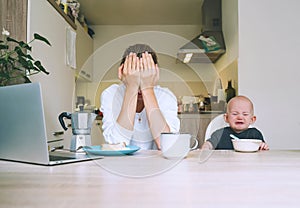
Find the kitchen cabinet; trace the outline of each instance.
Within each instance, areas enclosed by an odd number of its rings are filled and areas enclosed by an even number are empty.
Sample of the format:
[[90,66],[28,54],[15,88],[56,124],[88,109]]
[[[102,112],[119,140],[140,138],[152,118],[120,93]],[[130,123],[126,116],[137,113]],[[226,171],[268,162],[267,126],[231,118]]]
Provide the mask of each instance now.
[[92,38],[88,35],[87,31],[82,27],[78,20],[74,20],[74,21],[66,14],[63,11],[57,4],[54,0],[48,0],[48,1],[55,9],[65,20],[75,31],[76,29],[76,80],[83,81],[92,81],[93,73],[93,68],[92,59],[91,55],[93,54],[93,42]]
[[204,142],[206,129],[211,120],[219,114],[211,113],[213,114],[207,114],[191,113],[187,113],[185,114],[179,114],[178,116],[180,120],[180,132],[189,133],[194,136],[196,136],[199,143],[199,147],[201,147]]
[[96,119],[93,123],[91,131],[91,141],[92,145],[100,145],[106,143],[103,135],[102,124],[102,120],[100,119]]
[[92,81],[93,77],[93,55],[92,57],[93,51],[93,39],[89,36],[87,32],[80,24],[76,19],[77,30],[76,31],[76,77],[78,81],[88,81],[88,82]]

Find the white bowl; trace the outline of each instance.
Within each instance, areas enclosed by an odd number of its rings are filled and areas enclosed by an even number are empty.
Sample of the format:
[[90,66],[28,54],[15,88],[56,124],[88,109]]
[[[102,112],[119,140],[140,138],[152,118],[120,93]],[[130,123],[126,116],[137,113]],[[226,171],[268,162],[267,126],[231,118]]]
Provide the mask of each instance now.
[[232,139],[233,146],[235,151],[242,152],[255,152],[259,150],[260,145],[262,142],[261,140],[257,139]]

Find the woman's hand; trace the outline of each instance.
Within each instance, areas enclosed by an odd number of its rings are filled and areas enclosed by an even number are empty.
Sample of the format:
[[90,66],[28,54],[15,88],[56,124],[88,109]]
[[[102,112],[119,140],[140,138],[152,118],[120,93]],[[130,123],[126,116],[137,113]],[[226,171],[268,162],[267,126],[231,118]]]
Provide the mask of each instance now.
[[134,127],[134,123],[137,105],[138,92],[140,85],[140,66],[139,68],[140,63],[139,59],[135,53],[130,53],[126,58],[124,62],[119,68],[119,79],[122,80],[126,88],[122,105],[121,110],[117,119],[117,123],[124,128],[133,131]]
[[133,91],[138,91],[140,84],[140,61],[138,57],[137,57],[135,53],[130,53],[126,58],[124,64],[123,64],[119,67],[118,74],[119,79],[124,83],[126,87],[135,90]]
[[140,60],[140,86],[141,90],[152,88],[156,85],[159,79],[159,70],[158,65],[154,63],[152,56],[147,52],[146,52],[142,54],[142,58]]

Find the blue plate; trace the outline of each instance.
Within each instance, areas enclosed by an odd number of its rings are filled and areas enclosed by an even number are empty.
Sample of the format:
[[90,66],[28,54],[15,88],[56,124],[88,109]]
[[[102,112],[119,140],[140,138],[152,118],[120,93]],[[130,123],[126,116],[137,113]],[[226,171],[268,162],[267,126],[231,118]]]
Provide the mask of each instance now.
[[83,149],[86,153],[90,154],[106,156],[117,156],[128,155],[132,154],[140,149],[140,147],[132,145],[126,146],[127,149],[123,150],[103,150],[102,151],[101,146],[87,146],[83,147]]

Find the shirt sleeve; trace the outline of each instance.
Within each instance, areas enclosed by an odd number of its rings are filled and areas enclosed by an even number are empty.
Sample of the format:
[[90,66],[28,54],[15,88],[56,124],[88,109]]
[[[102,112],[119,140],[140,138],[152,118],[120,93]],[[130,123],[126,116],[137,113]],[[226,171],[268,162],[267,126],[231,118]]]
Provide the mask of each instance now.
[[119,115],[122,103],[122,98],[120,89],[119,85],[113,85],[108,88],[102,92],[101,97],[101,105],[100,110],[103,114],[102,123],[103,135],[106,142],[113,144],[124,142],[125,142],[128,146],[133,135],[133,131],[126,129],[119,125],[116,121],[116,117]]
[[158,87],[156,93],[156,95],[159,107],[169,127],[171,132],[175,133],[179,132],[180,128],[180,121],[178,117],[178,113],[177,100],[175,96],[169,89],[165,88]]
[[220,141],[223,133],[224,129],[219,129],[212,133],[211,138],[208,139],[207,141],[209,141],[212,145],[214,150],[216,148]]

